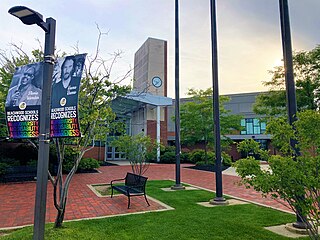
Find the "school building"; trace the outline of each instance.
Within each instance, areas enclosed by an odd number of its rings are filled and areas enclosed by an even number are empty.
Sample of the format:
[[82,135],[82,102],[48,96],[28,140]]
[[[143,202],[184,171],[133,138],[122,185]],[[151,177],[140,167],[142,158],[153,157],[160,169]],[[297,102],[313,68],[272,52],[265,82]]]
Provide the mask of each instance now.
[[[156,141],[166,145],[174,145],[175,137],[175,124],[172,118],[175,113],[175,100],[167,97],[167,42],[159,39],[148,38],[134,55],[134,72],[133,91],[124,97],[119,97],[112,102],[113,111],[117,114],[117,119],[126,123],[126,130],[127,134],[134,135],[141,133],[149,136]],[[226,136],[235,142],[231,147],[230,154],[234,160],[240,159],[240,155],[236,150],[236,142],[251,138],[261,143],[261,147],[273,150],[270,143],[271,136],[265,134],[266,124],[260,121],[258,116],[253,112],[252,108],[256,98],[262,92],[254,92],[250,93],[232,94],[227,95],[231,100],[224,105],[226,109],[231,111],[231,114],[237,114],[243,116],[241,123],[243,130],[235,134]],[[98,143],[96,148],[89,155],[101,160],[120,160],[124,159],[123,154],[109,144],[115,136],[109,134],[105,143]],[[188,98],[181,98],[179,103],[181,104],[192,99]],[[99,153],[99,157],[95,156]]]

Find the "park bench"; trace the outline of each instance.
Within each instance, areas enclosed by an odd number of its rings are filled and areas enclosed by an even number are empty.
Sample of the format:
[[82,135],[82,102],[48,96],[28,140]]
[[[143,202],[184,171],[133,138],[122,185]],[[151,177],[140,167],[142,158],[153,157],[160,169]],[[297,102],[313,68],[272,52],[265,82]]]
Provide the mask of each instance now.
[[[148,178],[143,176],[128,172],[125,178],[112,180],[110,184],[112,189],[111,198],[112,198],[114,190],[118,191],[118,192],[123,194],[128,197],[128,210],[130,207],[130,197],[137,196],[141,196],[143,195],[149,207],[150,205],[146,197],[145,189],[147,180]],[[124,180],[124,184],[113,184],[116,182],[121,182],[119,181],[123,182]]]

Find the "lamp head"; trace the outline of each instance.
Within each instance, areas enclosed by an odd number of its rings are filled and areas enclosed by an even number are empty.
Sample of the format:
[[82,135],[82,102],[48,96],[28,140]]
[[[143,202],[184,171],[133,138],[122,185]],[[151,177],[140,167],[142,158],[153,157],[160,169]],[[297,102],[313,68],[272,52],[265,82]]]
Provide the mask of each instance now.
[[8,12],[12,15],[20,19],[24,24],[29,25],[36,24],[38,25],[42,23],[43,21],[43,16],[39,13],[35,11],[24,6],[16,6],[11,8],[10,8]]

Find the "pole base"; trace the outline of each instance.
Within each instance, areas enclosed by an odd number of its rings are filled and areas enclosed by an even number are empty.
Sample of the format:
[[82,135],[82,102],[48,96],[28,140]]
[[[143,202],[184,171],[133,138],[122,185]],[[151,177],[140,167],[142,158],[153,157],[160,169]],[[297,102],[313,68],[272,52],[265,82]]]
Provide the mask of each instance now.
[[307,229],[308,227],[308,225],[303,222],[297,221],[293,223],[292,222],[292,226],[295,228],[300,229]]
[[212,205],[223,205],[221,206],[225,205],[229,205],[229,204],[228,200],[227,202],[225,198],[221,197],[217,197],[215,198],[210,200],[209,203]]
[[185,187],[181,184],[176,184],[173,186],[171,186],[171,189],[174,190],[185,190]]
[[[289,231],[293,233],[295,233],[303,235],[308,235],[307,228],[306,224],[302,223],[301,225],[300,222],[296,222],[294,223],[289,223],[285,225],[285,228]],[[296,227],[297,226],[299,227]]]

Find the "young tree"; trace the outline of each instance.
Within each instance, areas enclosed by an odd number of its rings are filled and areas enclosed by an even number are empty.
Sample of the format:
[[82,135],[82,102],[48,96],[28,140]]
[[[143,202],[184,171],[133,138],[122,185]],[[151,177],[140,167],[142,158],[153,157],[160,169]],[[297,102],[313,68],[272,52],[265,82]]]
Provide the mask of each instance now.
[[[212,89],[211,88],[204,90],[200,90],[190,89],[187,96],[191,96],[191,100],[181,105],[181,111],[180,115],[181,123],[181,139],[182,143],[188,145],[192,145],[198,142],[203,142],[205,151],[206,161],[207,163],[207,154],[209,145],[214,143],[214,138],[213,129],[214,123],[213,118]],[[224,135],[231,133],[235,130],[240,130],[241,126],[240,125],[241,116],[233,115],[228,111],[224,108],[223,104],[229,100],[226,96],[220,96],[220,118],[221,134]],[[222,141],[226,144],[228,142]]]
[[124,152],[126,157],[129,161],[130,162],[133,173],[137,174],[138,175],[143,175],[147,170],[149,166],[149,164],[146,160],[146,154],[154,148],[154,145],[151,140],[149,136],[144,136],[143,134],[139,134],[134,136],[125,135],[121,136],[112,142],[112,145],[116,147],[122,152]]
[[[55,222],[55,227],[61,227],[63,222],[67,201],[67,197],[71,181],[85,152],[91,150],[94,145],[95,139],[104,139],[106,134],[113,127],[118,125],[114,123],[115,115],[112,111],[111,106],[111,100],[118,96],[124,95],[129,92],[130,87],[125,85],[119,85],[120,82],[126,79],[130,76],[130,71],[124,74],[121,79],[118,78],[115,82],[111,80],[111,74],[113,66],[121,55],[121,52],[115,52],[112,57],[111,61],[107,61],[99,56],[99,50],[101,38],[104,35],[98,27],[99,32],[96,53],[91,57],[87,57],[88,60],[85,66],[85,74],[81,81],[81,85],[79,95],[79,110],[80,124],[82,131],[82,137],[69,140],[67,139],[55,139],[58,160],[59,164],[56,179],[51,175],[49,176],[54,188],[54,204],[58,212]],[[64,147],[66,142],[71,143],[73,144],[77,153],[74,159],[74,165],[66,177],[62,178],[62,168],[64,157]],[[92,142],[92,148],[90,146]]]
[[[302,51],[294,53],[293,59],[294,69],[294,74],[296,85],[297,107],[299,111],[307,109],[314,110],[319,110],[320,92],[320,44],[310,51]],[[286,95],[285,91],[284,68],[283,66],[278,66],[269,72],[273,75],[271,80],[264,82],[265,86],[269,87],[268,93],[259,95],[254,106],[254,112],[261,115],[274,116],[286,113]]]
[[[93,56],[88,56],[86,64],[84,68],[84,74],[81,83],[79,94],[79,115],[82,134],[82,138],[62,139],[52,139],[56,146],[58,162],[57,176],[55,178],[49,171],[49,179],[53,186],[54,205],[57,210],[57,215],[54,226],[61,227],[63,222],[67,201],[67,197],[71,181],[78,168],[80,161],[85,153],[92,149],[95,139],[104,139],[107,132],[111,129],[121,127],[119,124],[114,122],[115,116],[111,108],[111,100],[118,96],[123,95],[130,91],[130,87],[125,85],[119,85],[122,81],[130,77],[131,70],[125,73],[122,77],[118,77],[114,82],[111,78],[111,73],[116,61],[120,58],[122,53],[119,51],[114,53],[111,59],[105,60],[101,57],[99,50],[101,39],[104,34],[98,27],[99,34],[96,51]],[[43,53],[42,49],[33,51],[31,58],[18,46],[13,44],[14,50],[8,58],[4,51],[0,53],[1,66],[0,71],[0,83],[3,88],[1,89],[0,100],[1,113],[4,119],[4,105],[6,96],[15,68],[19,66],[43,60]],[[63,177],[62,167],[64,160],[66,142],[73,145],[74,157],[74,165],[67,175]],[[33,146],[37,148],[37,141],[29,141]],[[4,132],[8,131],[3,124],[2,128]],[[79,53],[77,46],[74,50]]]
[[[318,231],[318,227],[320,223],[320,177],[319,173],[320,167],[320,113],[312,110],[308,110],[298,113],[298,118],[293,127],[288,124],[285,118],[273,119],[269,124],[266,131],[272,135],[273,145],[280,151],[281,155],[276,155],[269,157],[269,162],[270,170],[266,171],[260,169],[259,163],[252,157],[240,160],[236,164],[236,171],[241,177],[244,184],[261,192],[265,197],[268,193],[276,200],[283,199],[293,211],[300,216],[303,221],[308,227],[309,236],[313,239],[319,239]],[[295,139],[299,142],[297,146],[301,152],[301,156],[293,157],[294,150],[290,144],[290,139]]]

